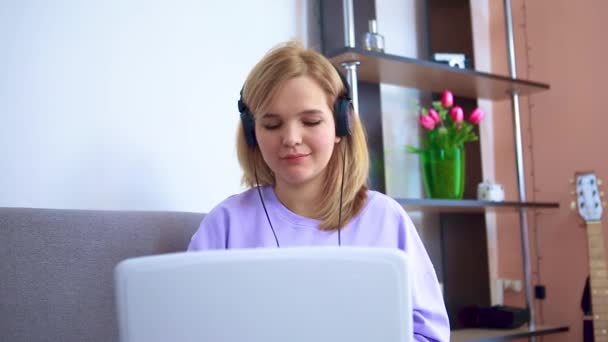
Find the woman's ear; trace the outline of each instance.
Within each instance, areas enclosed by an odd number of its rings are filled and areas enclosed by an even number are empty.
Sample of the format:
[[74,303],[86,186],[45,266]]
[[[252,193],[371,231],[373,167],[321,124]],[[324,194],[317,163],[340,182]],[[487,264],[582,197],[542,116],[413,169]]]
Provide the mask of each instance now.
[[335,144],[340,143],[341,139],[341,137],[336,136],[335,139],[335,143],[337,143]]

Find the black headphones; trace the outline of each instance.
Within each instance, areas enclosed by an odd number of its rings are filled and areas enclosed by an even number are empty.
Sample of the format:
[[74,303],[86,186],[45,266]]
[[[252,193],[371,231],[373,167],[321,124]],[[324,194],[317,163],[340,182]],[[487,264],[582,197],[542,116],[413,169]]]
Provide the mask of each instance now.
[[[337,137],[345,137],[351,134],[352,117],[354,112],[351,94],[350,87],[346,79],[336,67],[336,71],[341,79],[346,92],[345,94],[338,97],[334,105],[334,114]],[[257,142],[255,134],[255,124],[254,117],[243,100],[243,89],[241,89],[240,96],[238,103],[238,110],[239,110],[247,145],[252,146],[256,146]]]

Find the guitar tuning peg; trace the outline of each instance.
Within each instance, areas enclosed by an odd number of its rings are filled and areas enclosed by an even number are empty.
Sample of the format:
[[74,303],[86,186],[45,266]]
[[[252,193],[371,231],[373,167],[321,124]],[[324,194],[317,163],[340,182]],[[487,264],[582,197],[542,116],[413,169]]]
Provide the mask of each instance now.
[[600,197],[604,197],[604,193],[602,190],[600,193]]
[[597,182],[598,185],[602,185],[603,184],[603,180],[602,179],[598,179]]
[[569,193],[574,196],[575,194],[576,196],[576,191],[573,190]]
[[602,201],[602,207],[604,207],[604,209],[607,205],[606,201]]
[[575,201],[571,201],[570,204],[570,208],[571,210],[575,210],[577,206]]
[[572,178],[570,178],[569,181],[570,184],[574,184],[574,179]]

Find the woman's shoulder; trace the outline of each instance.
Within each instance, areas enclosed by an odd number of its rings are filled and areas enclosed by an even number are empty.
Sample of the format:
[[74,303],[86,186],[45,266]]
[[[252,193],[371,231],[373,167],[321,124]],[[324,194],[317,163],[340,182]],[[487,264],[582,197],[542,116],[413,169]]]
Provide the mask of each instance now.
[[252,202],[257,198],[256,188],[252,188],[230,196],[219,203],[205,215],[198,229],[192,237],[187,250],[194,250],[217,249],[226,248],[229,234],[230,227],[237,222],[245,222],[255,215],[251,215],[255,207]]
[[367,195],[367,201],[360,214],[358,215],[360,220],[364,222],[377,222],[381,221],[387,223],[394,223],[400,225],[407,226],[412,225],[411,218],[401,204],[400,204],[393,198],[380,192],[372,190],[368,190]]
[[401,205],[393,198],[387,195],[377,191],[373,190],[367,190],[367,202],[364,208],[364,212],[370,210],[374,212],[380,211],[394,213],[400,215],[407,215],[405,211]]
[[256,188],[249,188],[239,193],[231,195],[226,198],[213,207],[206,215],[214,215],[222,213],[230,213],[234,212],[242,214],[245,211],[250,210],[254,207],[252,205],[255,201],[259,201],[257,190]]

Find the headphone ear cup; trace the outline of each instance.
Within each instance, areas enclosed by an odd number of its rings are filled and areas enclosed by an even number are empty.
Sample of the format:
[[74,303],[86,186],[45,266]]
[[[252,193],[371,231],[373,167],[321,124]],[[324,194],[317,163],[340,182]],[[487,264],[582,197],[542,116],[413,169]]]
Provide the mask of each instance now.
[[250,146],[257,146],[257,140],[255,134],[255,124],[253,116],[249,111],[245,110],[240,113],[240,116],[247,145]]
[[336,136],[341,137],[345,137],[351,135],[351,130],[353,110],[353,106],[352,102],[348,99],[340,97],[336,102],[334,110],[335,114]]
[[237,103],[238,108],[243,128],[243,132],[245,136],[246,142],[248,146],[257,146],[257,140],[255,134],[255,121],[253,116],[246,105],[243,100],[243,88],[240,92],[240,97]]

